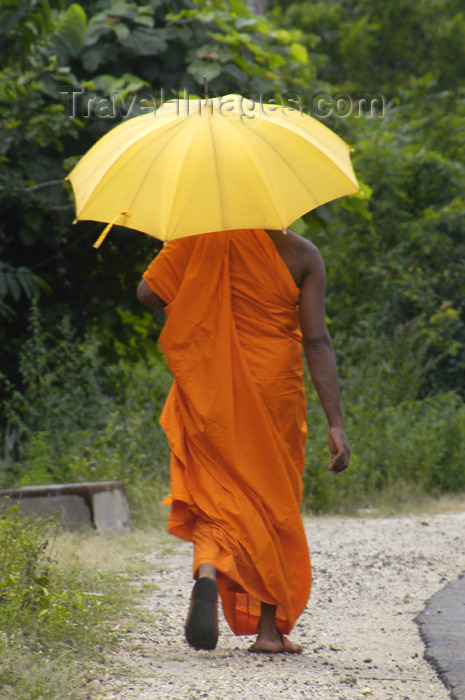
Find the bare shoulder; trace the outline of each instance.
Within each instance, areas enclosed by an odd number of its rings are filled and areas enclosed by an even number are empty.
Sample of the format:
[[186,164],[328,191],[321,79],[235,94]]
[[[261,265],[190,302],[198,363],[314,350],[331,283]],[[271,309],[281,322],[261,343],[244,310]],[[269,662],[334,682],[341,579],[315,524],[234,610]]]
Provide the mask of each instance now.
[[322,257],[317,246],[307,239],[287,228],[287,233],[285,234],[281,231],[273,231],[267,230],[268,235],[271,237],[278,251],[287,265],[297,285],[301,287],[303,281],[306,276],[310,274],[321,273],[324,275],[324,265]]
[[315,244],[308,239],[288,229],[287,235],[283,237],[289,240],[290,245],[291,245],[304,257],[311,259],[321,259],[321,255],[319,250]]

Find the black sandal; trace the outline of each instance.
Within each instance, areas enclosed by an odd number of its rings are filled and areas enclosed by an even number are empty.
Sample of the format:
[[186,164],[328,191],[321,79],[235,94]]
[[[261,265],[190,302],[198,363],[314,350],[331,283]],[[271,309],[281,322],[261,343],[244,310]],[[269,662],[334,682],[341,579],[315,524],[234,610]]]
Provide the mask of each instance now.
[[196,649],[211,650],[215,649],[218,639],[217,604],[217,587],[216,583],[213,579],[206,577],[201,577],[196,582],[192,591],[190,608],[185,626],[185,634],[187,642]]

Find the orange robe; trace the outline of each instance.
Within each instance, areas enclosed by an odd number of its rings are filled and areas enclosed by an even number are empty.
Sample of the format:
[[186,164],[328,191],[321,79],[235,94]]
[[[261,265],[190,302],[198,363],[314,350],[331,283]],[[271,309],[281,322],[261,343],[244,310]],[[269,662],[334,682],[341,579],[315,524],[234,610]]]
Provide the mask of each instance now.
[[164,501],[172,505],[167,527],[172,534],[194,543],[194,577],[199,564],[206,560],[218,569],[218,587],[226,620],[236,635],[256,634],[261,601],[277,605],[277,625],[283,633],[288,633],[307,604],[311,582],[310,556],[300,513],[306,432],[306,417],[301,338],[298,320],[299,291],[269,235],[260,230],[209,233],[168,242],[143,275],[150,288],[165,302],[167,319],[159,341],[174,378],[160,421],[168,437],[171,450],[170,477],[171,495]]

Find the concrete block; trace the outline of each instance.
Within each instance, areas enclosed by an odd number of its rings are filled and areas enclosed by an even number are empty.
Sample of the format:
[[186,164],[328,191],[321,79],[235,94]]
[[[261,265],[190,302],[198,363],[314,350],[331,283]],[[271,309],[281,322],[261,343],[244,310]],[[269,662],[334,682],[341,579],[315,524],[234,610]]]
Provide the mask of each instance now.
[[19,505],[26,515],[40,517],[47,517],[57,514],[64,527],[70,530],[76,530],[88,527],[94,527],[100,535],[121,534],[130,530],[130,513],[123,481],[109,481],[107,482],[88,482],[34,486],[28,486],[17,489],[11,489],[0,491],[0,496],[8,497],[3,508],[12,505]]
[[104,535],[113,534],[120,534],[128,531],[130,522],[130,514],[125,492],[124,487],[121,489],[115,489],[103,490],[94,492],[92,501],[93,507],[93,518],[94,524],[100,534]]

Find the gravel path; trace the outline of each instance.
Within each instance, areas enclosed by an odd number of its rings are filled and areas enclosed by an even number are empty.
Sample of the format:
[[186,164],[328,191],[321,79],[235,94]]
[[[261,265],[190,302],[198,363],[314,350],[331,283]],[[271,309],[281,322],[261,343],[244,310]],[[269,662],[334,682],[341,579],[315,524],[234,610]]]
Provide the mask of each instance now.
[[219,644],[214,652],[194,651],[183,639],[183,625],[191,590],[191,546],[172,538],[167,545],[156,545],[153,552],[144,556],[151,566],[151,574],[139,578],[138,584],[149,583],[150,592],[141,597],[141,610],[145,619],[127,636],[114,656],[109,658],[109,675],[100,682],[100,698],[107,700],[195,700],[202,698],[213,700],[294,700],[301,698],[316,700],[348,700],[364,698],[382,700],[448,700],[449,693],[423,657],[424,648],[414,619],[429,598],[448,581],[454,580],[465,568],[465,512],[391,518],[318,518],[305,520],[312,557],[314,580],[310,602],[291,635],[292,639],[305,645],[303,655],[266,657],[248,654],[246,650],[253,638],[234,636],[221,618]]

